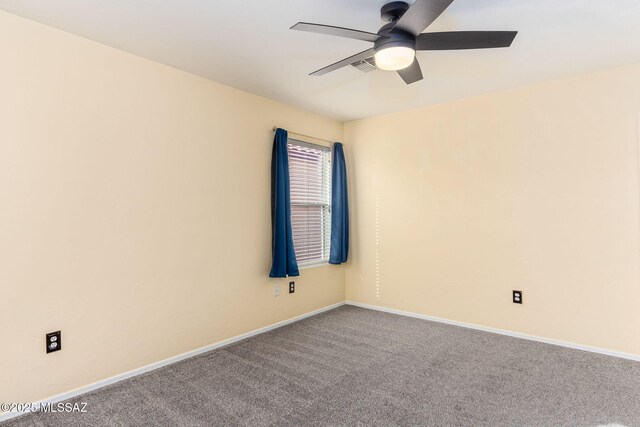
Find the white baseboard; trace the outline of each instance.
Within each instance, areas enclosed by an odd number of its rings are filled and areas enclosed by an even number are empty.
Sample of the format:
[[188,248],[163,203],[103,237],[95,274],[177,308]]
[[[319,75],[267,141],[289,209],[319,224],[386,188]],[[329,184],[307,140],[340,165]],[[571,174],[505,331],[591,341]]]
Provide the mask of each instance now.
[[346,304],[363,308],[405,316],[441,323],[492,333],[554,345],[616,357],[636,361],[640,361],[640,355],[636,355],[628,353],[619,352],[601,348],[583,345],[575,343],[542,337],[500,329],[482,326],[480,325],[462,322],[410,312],[361,303],[353,301],[346,301]]
[[[63,401],[127,379],[201,354],[261,334],[287,325],[301,320],[339,307],[346,303],[341,302],[279,322],[203,347],[126,372],[82,387],[35,402],[36,407],[41,404],[55,403]],[[0,414],[0,422],[25,414],[27,412],[6,412]]]

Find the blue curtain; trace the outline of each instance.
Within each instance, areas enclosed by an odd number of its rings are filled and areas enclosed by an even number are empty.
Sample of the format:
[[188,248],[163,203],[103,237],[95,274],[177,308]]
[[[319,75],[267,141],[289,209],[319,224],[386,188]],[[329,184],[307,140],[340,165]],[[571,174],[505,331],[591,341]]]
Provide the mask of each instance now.
[[290,185],[288,155],[287,145],[288,137],[287,131],[279,128],[275,134],[272,155],[271,185],[272,189],[271,199],[272,215],[272,265],[269,277],[276,277],[299,276],[299,272],[294,249],[291,220],[290,195]]
[[349,240],[349,216],[346,166],[342,143],[335,143],[333,151],[332,180],[332,197],[331,242],[329,263],[334,264],[340,264],[346,262],[348,258]]

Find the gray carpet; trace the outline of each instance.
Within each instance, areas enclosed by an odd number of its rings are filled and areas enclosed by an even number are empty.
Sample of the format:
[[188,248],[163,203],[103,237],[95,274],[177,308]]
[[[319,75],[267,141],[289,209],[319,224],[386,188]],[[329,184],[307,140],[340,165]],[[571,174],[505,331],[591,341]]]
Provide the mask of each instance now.
[[640,427],[640,363],[534,342],[348,306],[344,306],[285,327],[113,385],[76,398],[73,402],[87,402],[87,414],[29,414],[3,423],[1,427],[34,426],[142,426],[155,425],[188,426],[307,426],[353,425],[508,426],[591,426],[611,424]]

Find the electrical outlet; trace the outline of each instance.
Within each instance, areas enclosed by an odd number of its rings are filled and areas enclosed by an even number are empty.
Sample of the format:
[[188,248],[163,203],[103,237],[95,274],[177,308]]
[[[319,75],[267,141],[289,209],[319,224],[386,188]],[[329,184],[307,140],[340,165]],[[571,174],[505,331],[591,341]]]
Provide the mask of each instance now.
[[293,282],[289,282],[289,292],[290,294],[295,292],[295,281],[291,281]]
[[61,331],[55,331],[57,332],[47,333],[46,336],[46,353],[49,353],[61,350],[62,349],[61,344]]
[[280,286],[278,283],[276,286],[275,284],[274,291],[274,297],[276,297],[280,296]]
[[513,291],[513,303],[518,304],[522,304],[523,302],[523,295],[522,291],[514,290]]

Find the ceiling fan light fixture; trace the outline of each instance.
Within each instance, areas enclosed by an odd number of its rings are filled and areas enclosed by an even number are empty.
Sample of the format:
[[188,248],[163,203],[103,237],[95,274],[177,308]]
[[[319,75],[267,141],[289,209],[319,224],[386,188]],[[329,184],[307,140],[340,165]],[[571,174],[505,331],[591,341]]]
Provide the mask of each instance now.
[[404,46],[394,46],[390,47],[382,48],[376,51],[374,55],[376,67],[383,70],[392,71],[397,71],[409,67],[413,62],[415,58],[415,50],[410,47]]

